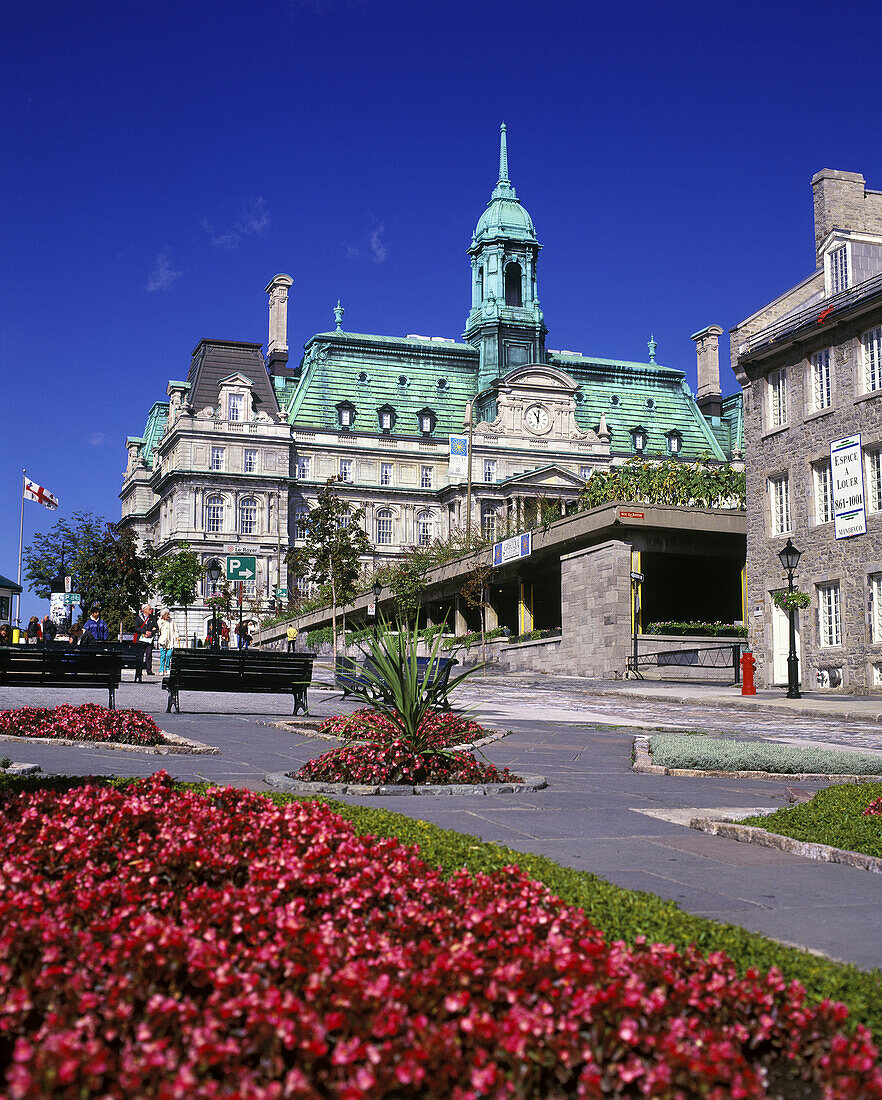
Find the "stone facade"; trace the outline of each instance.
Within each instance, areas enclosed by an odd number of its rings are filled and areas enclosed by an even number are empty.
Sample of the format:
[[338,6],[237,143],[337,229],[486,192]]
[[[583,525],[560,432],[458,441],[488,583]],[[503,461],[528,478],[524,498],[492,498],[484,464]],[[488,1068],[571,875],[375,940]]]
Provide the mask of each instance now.
[[[732,364],[744,392],[745,444],[750,457],[747,467],[747,581],[749,637],[757,659],[758,682],[767,685],[787,683],[786,657],[789,640],[787,617],[772,605],[772,593],[786,588],[786,575],[777,556],[789,537],[802,554],[795,583],[811,597],[811,605],[798,615],[802,684],[805,689],[826,688],[861,691],[882,685],[882,466],[882,382],[878,361],[882,336],[882,193],[865,191],[862,175],[825,170],[813,178],[817,267],[814,273],[731,331]],[[838,484],[837,470],[830,465],[832,443],[860,433],[866,533],[835,538],[834,503],[857,489]]]

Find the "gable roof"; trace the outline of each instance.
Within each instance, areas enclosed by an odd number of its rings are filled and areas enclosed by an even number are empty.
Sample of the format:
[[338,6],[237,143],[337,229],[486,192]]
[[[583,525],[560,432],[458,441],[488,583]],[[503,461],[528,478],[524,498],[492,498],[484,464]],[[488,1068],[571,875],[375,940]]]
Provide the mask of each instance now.
[[187,378],[190,387],[189,402],[196,410],[217,405],[219,389],[222,382],[240,373],[251,383],[253,397],[258,410],[265,412],[274,418],[280,413],[274,390],[268,375],[259,344],[202,339],[194,350]]

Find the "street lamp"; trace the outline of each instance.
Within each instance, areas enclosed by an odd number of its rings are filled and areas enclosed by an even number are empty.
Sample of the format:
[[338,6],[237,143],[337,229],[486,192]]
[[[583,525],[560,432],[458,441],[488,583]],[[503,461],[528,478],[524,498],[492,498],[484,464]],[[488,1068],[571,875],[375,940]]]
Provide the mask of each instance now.
[[378,637],[379,604],[379,600],[382,589],[382,583],[377,579],[375,579],[372,586],[372,592],[374,600],[374,631],[375,637]]
[[[212,591],[212,599],[216,596],[217,585],[220,580],[222,571],[218,561],[213,561],[208,567],[206,571],[206,575],[211,585]],[[219,649],[219,633],[217,623],[217,613],[216,604],[212,604],[212,641],[211,645],[212,649]]]
[[[789,625],[789,651],[787,660],[788,670],[788,685],[787,698],[801,698],[801,694],[798,688],[799,680],[799,661],[796,651],[796,609],[792,602],[788,605]],[[788,574],[788,593],[794,593],[793,577],[802,553],[793,545],[792,540],[788,537],[787,542],[778,555],[782,565]]]

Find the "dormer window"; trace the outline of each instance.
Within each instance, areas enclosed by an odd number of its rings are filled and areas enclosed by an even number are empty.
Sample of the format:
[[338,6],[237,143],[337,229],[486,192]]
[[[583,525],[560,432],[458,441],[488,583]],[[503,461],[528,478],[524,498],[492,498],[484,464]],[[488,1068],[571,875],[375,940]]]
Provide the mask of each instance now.
[[666,437],[667,441],[668,450],[671,455],[676,456],[682,451],[682,436],[678,431],[674,430],[669,432]]
[[638,427],[631,430],[632,443],[635,453],[642,454],[646,447],[647,441],[647,434],[644,428]]
[[437,420],[435,413],[430,408],[424,408],[417,413],[418,423],[420,432],[425,436],[429,436],[433,433]]
[[847,289],[850,285],[850,269],[847,242],[829,252],[827,256],[827,279],[828,295],[835,295]]
[[339,403],[336,407],[338,415],[338,421],[339,427],[345,430],[351,429],[354,423],[356,410],[354,405],[349,401]]
[[395,411],[392,406],[387,404],[381,407],[377,410],[378,418],[378,425],[381,432],[390,434],[394,427],[397,419]]
[[244,410],[244,395],[240,393],[230,393],[228,396],[228,419],[231,421],[242,421]]

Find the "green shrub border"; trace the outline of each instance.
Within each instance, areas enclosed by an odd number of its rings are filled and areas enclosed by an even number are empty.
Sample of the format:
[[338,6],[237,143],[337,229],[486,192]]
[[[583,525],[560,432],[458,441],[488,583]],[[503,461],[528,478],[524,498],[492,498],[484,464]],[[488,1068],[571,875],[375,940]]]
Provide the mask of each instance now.
[[746,818],[738,823],[755,826],[776,834],[809,843],[818,843],[882,859],[882,823],[878,817],[864,817],[861,812],[874,801],[882,796],[882,782],[869,777],[866,782],[850,785],[837,784],[818,791],[809,801],[793,806],[783,807],[768,815]]
[[[778,966],[787,981],[801,981],[813,1002],[827,998],[847,1005],[852,1023],[861,1022],[876,1035],[882,1036],[882,970],[864,971],[853,965],[835,962],[773,941],[739,927],[687,914],[672,902],[647,893],[627,890],[605,881],[590,872],[574,871],[542,856],[522,852],[387,810],[348,805],[325,798],[305,800],[322,802],[351,823],[357,834],[393,837],[408,845],[418,845],[422,859],[449,875],[464,868],[472,873],[488,873],[513,865],[545,885],[565,903],[579,906],[608,939],[633,943],[639,935],[653,942],[671,943],[681,950],[693,944],[704,954],[723,950],[732,958],[741,973],[752,967],[762,972]],[[125,789],[135,779],[51,776],[12,777],[0,774],[0,794],[44,790],[63,792],[87,783],[97,783]],[[279,806],[304,798],[280,792],[264,796]],[[206,791],[212,784],[178,784],[183,789]]]

